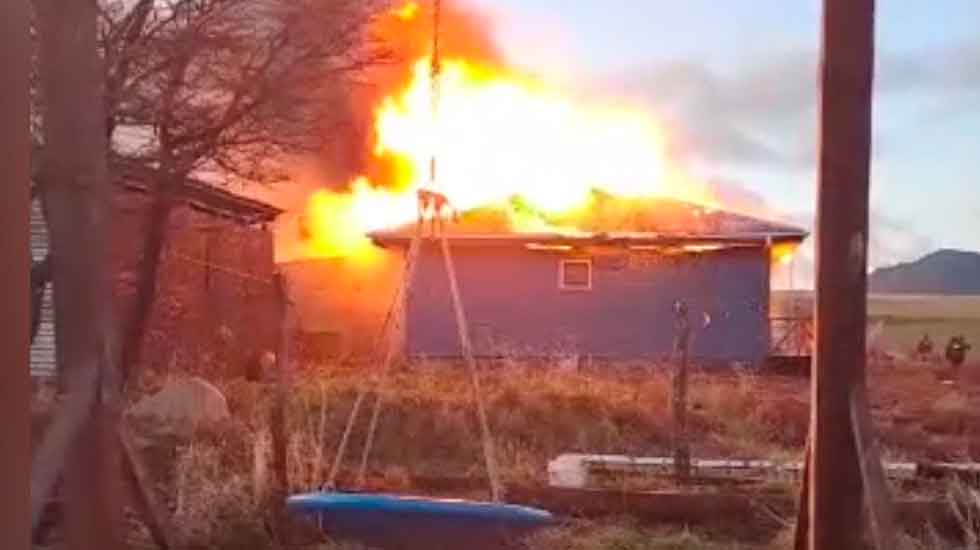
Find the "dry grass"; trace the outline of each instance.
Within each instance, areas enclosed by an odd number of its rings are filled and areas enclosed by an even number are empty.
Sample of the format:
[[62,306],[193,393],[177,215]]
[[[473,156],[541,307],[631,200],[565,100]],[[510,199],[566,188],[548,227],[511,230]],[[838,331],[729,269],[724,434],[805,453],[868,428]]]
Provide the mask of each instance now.
[[627,519],[603,523],[581,521],[559,529],[548,531],[534,537],[526,543],[527,550],[733,550],[749,548],[739,543],[723,541],[711,533],[688,529],[644,528],[633,524]]
[[957,382],[949,384],[942,383],[935,369],[920,365],[901,363],[895,366],[872,369],[870,379],[875,417],[886,456],[897,459],[957,461],[962,460],[980,460],[980,381],[972,371],[979,370],[977,365],[964,366],[963,374]]
[[[652,456],[668,454],[671,445],[670,380],[665,369],[642,373],[624,371],[601,374],[558,372],[541,369],[497,368],[485,376],[485,392],[504,477],[511,482],[542,481],[549,460],[564,452],[595,452]],[[404,478],[405,469],[419,476],[465,477],[482,475],[479,440],[472,393],[464,371],[459,369],[424,366],[392,373],[370,465],[374,476]],[[803,443],[808,419],[807,403],[793,394],[804,382],[788,382],[797,387],[771,392],[766,382],[750,374],[720,375],[698,374],[692,377],[690,428],[696,456],[771,457],[797,453]],[[317,486],[328,469],[360,384],[364,381],[363,371],[341,368],[308,372],[297,385],[290,413],[294,478],[298,488]],[[267,397],[254,385],[236,382],[224,387],[235,418],[263,419]],[[351,438],[343,470],[351,471],[359,459],[369,417],[366,406]]]
[[[619,453],[650,456],[669,454],[671,431],[669,371],[661,369],[559,372],[510,364],[487,371],[484,383],[503,478],[510,483],[544,483],[547,461],[564,452]],[[272,388],[240,381],[221,382],[234,420],[227,425],[199,435],[193,443],[178,448],[172,484],[179,522],[187,540],[202,548],[265,548],[271,545],[262,504],[269,483],[271,452],[267,421]],[[397,368],[391,375],[370,469],[370,484],[396,490],[434,492],[481,498],[484,477],[474,405],[468,379],[462,369],[423,365]],[[691,377],[690,424],[694,456],[798,459],[808,425],[808,383],[804,380],[756,376],[751,373],[696,373]],[[975,387],[941,385],[931,372],[909,366],[872,371],[876,419],[889,456],[957,458],[968,452],[978,412]],[[319,487],[331,466],[336,446],[359,388],[365,381],[364,369],[332,367],[303,370],[297,381],[288,413],[291,490],[300,491]],[[701,533],[640,529],[629,525],[577,523],[536,538],[533,548],[550,549],[607,548],[740,548]],[[354,431],[342,473],[350,480],[359,460],[370,407],[366,407]],[[470,486],[442,487],[425,485],[433,478],[469,479]]]
[[176,475],[175,493],[176,507],[174,514],[175,523],[180,526],[181,538],[194,547],[202,548],[257,548],[268,541],[261,520],[261,501],[256,495],[247,469],[230,468],[226,460],[226,450],[216,445],[196,442],[179,452],[175,467]]
[[951,487],[949,497],[956,518],[964,533],[965,548],[969,550],[980,550],[980,490],[963,485],[958,484]]
[[[602,375],[515,368],[496,369],[484,379],[502,474],[507,482],[543,483],[548,461],[563,452],[595,452],[660,455],[670,452],[669,376],[664,372],[640,373],[626,371]],[[262,508],[270,473],[271,451],[267,420],[272,393],[270,388],[235,380],[222,384],[234,421],[198,435],[192,443],[180,446],[164,482],[170,480],[177,519],[184,539],[201,548],[239,548],[266,547],[271,542]],[[396,490],[430,490],[418,485],[425,477],[471,479],[478,498],[484,476],[471,391],[463,371],[423,366],[394,372],[378,432],[370,471],[372,483]],[[758,380],[746,374],[722,379],[699,374],[692,379],[692,404],[696,409],[692,423],[696,455],[756,456],[800,445],[795,436],[786,437],[776,400],[767,406]],[[287,416],[289,427],[289,473],[293,491],[309,490],[323,483],[356,394],[365,377],[359,370],[335,368],[305,371],[296,385]],[[368,418],[365,412],[355,429],[342,471],[348,480],[359,460]],[[596,548],[629,548],[625,533],[611,527],[595,538]],[[689,536],[675,533],[667,537],[667,546],[636,546],[640,548],[688,548]],[[556,548],[567,534],[558,534],[544,548]]]

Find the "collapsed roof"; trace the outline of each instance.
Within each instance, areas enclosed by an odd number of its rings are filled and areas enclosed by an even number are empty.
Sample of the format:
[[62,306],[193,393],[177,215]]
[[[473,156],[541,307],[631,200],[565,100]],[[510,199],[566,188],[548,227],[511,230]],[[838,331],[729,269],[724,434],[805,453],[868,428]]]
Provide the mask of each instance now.
[[[528,244],[539,243],[549,245],[658,245],[712,243],[758,245],[802,242],[808,234],[804,229],[720,209],[716,209],[669,198],[624,199],[596,193],[588,206],[572,213],[555,216],[533,211],[519,202],[475,209],[462,214],[456,223],[446,223],[444,231],[454,244]],[[415,223],[395,228],[376,231],[369,235],[378,245],[406,245],[416,232]],[[515,219],[521,217],[538,221],[541,230],[524,231],[515,229]]]

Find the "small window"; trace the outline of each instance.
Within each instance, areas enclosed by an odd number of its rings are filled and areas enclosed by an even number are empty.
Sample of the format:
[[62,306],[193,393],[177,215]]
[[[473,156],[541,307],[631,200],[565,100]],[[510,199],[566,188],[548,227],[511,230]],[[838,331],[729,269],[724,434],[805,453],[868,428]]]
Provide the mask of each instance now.
[[560,264],[559,281],[559,288],[563,290],[590,290],[592,281],[592,265],[590,260],[586,259],[576,259],[574,260],[562,260]]

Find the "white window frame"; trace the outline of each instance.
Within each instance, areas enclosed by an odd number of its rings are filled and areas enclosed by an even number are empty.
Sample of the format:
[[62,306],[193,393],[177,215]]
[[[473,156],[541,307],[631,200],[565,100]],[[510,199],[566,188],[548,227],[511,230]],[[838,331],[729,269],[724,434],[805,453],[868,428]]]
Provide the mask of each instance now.
[[[592,290],[593,284],[593,263],[591,258],[572,258],[570,259],[563,259],[559,261],[558,278],[558,288],[563,291],[588,291]],[[570,264],[585,264],[587,268],[588,277],[586,285],[566,285],[564,275],[566,266]]]

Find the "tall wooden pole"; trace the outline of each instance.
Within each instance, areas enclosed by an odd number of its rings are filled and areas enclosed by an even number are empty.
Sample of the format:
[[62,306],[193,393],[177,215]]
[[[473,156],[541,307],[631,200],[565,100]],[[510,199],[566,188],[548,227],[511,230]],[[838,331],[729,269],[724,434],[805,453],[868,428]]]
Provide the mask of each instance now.
[[850,411],[850,397],[854,386],[863,383],[865,375],[866,289],[872,108],[874,0],[824,0],[821,84],[819,185],[817,207],[816,258],[816,338],[812,392],[812,447],[809,492],[810,531],[809,542],[811,550],[847,550],[859,548],[862,522],[862,483]]
[[0,205],[6,225],[0,243],[0,255],[3,259],[0,276],[2,316],[6,321],[0,346],[0,413],[4,419],[0,440],[0,525],[0,547],[13,550],[27,549],[30,545],[29,488],[30,456],[30,409],[31,387],[27,353],[29,334],[28,289],[28,267],[30,259],[26,244],[29,212],[29,136],[28,132],[29,16],[27,0],[8,0],[0,6],[0,66],[4,67],[0,80],[0,120],[5,121],[0,134],[0,167],[4,175]]
[[91,1],[35,0],[40,29],[42,87],[44,103],[44,157],[40,172],[43,203],[50,236],[57,331],[57,358],[62,387],[70,397],[90,395],[96,385],[94,403],[80,414],[86,418],[79,435],[71,440],[64,475],[66,549],[71,550],[111,550],[118,547],[121,518],[120,494],[122,477],[117,433],[118,415],[118,374],[115,370],[111,289],[108,273],[107,240],[110,222],[106,124],[103,99],[104,73],[97,43],[97,4]]
[[280,272],[275,274],[275,282],[278,301],[280,322],[277,349],[277,368],[275,400],[271,412],[270,426],[273,443],[274,466],[276,478],[276,492],[282,497],[289,489],[288,468],[287,459],[288,433],[286,416],[292,378],[290,359],[292,325],[288,288],[284,273]]
[[290,482],[288,474],[288,404],[292,383],[292,370],[290,354],[291,348],[291,337],[293,329],[292,306],[289,296],[288,283],[284,272],[277,272],[274,279],[278,300],[280,319],[276,361],[277,372],[275,398],[270,413],[270,429],[272,437],[273,465],[275,477],[275,486],[266,496],[267,501],[280,542],[288,547],[290,538],[289,524],[283,503],[290,489]]

